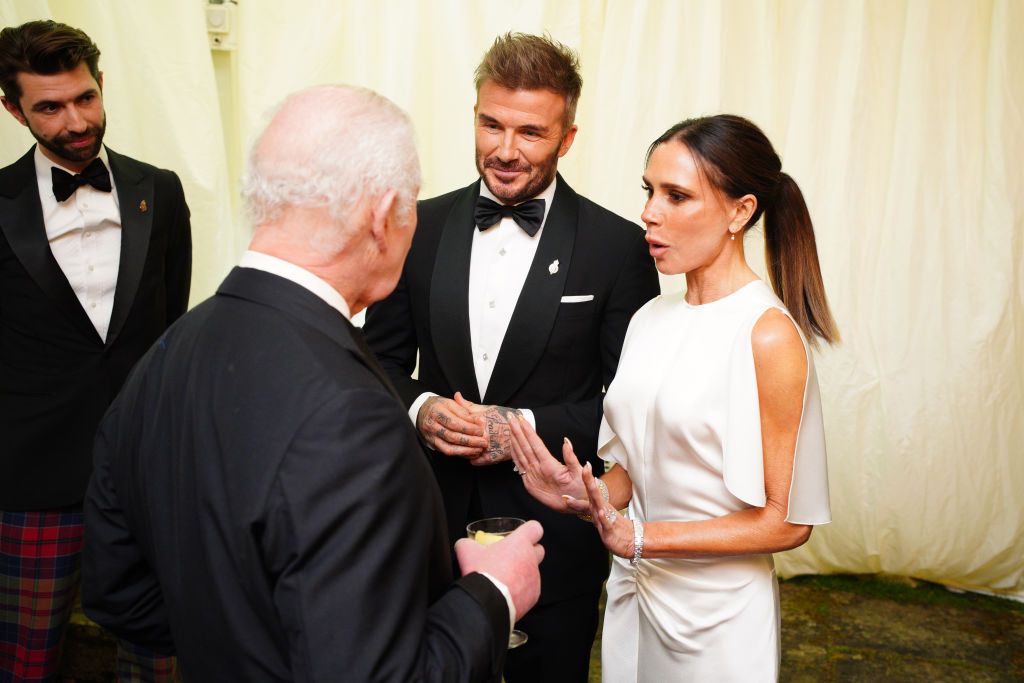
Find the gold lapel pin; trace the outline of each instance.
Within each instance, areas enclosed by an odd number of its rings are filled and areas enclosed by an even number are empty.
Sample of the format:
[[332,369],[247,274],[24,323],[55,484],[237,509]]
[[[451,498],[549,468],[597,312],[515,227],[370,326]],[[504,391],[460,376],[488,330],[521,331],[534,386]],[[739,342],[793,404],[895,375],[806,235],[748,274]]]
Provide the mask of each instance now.
[[147,202],[143,199],[144,200],[141,200],[138,207],[140,212],[145,213],[148,211],[148,206]]

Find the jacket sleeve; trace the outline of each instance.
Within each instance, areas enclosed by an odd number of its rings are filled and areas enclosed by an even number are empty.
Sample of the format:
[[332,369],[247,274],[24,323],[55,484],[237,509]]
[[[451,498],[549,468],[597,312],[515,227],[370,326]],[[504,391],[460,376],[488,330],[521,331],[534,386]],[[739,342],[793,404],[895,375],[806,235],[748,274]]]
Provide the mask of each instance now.
[[170,173],[173,180],[171,202],[173,206],[173,214],[170,222],[165,263],[167,301],[166,305],[168,326],[184,314],[188,307],[191,280],[192,260],[192,248],[190,218],[190,212],[184,194],[182,184],[176,174]]
[[82,558],[81,600],[84,611],[90,618],[119,637],[164,655],[174,655],[175,650],[164,602],[158,581],[128,526],[124,511],[119,501],[111,465],[116,454],[106,431],[117,414],[112,411],[105,419],[95,441],[94,454],[94,471],[87,490],[84,506],[86,537]]
[[274,600],[288,639],[289,657],[296,680],[470,681],[494,678],[502,667],[509,626],[508,608],[499,590],[483,576],[471,575],[452,583],[440,499],[409,421],[393,398],[375,389],[342,390],[307,419],[290,444],[276,478],[260,540],[266,572],[273,582]]
[[[637,310],[661,292],[657,271],[647,249],[642,230],[634,230],[635,235],[628,246],[602,314],[600,333],[602,383],[605,388],[609,386],[615,374],[629,321]],[[597,437],[602,414],[604,396],[603,392],[597,396],[583,401],[568,403],[558,403],[531,409],[535,416],[537,432],[553,455],[561,459],[561,445],[564,437],[570,438],[577,454],[592,462],[595,468],[602,464],[597,455]]]
[[419,345],[412,313],[406,275],[404,271],[395,289],[386,299],[370,306],[367,310],[363,331],[367,342],[398,392],[407,410],[418,397],[429,389],[411,376],[416,366]]

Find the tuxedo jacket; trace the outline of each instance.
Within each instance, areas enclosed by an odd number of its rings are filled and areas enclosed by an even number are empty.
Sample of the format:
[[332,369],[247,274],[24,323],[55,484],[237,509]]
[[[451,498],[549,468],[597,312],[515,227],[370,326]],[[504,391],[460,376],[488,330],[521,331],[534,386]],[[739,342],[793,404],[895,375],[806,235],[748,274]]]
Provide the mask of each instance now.
[[101,340],[50,249],[44,225],[32,149],[15,163],[0,170],[0,431],[5,445],[0,450],[0,510],[49,509],[81,503],[92,465],[91,448],[97,423],[135,362],[169,325],[186,311],[191,275],[191,243],[189,213],[177,175],[108,150],[112,180],[117,189],[121,216],[120,262],[107,341]]
[[[532,409],[539,434],[551,452],[560,459],[563,436],[572,440],[576,454],[602,473],[603,465],[596,455],[596,443],[602,412],[603,391],[613,377],[628,323],[635,310],[659,293],[658,278],[641,229],[575,193],[560,176],[538,247],[505,335],[485,395],[480,397],[472,358],[467,298],[476,201],[480,183],[419,203],[417,230],[400,280],[392,296],[368,309],[365,328],[368,341],[408,407],[425,390],[450,398],[457,390],[474,402]],[[591,524],[546,509],[526,492],[510,461],[480,468],[431,450],[431,459],[444,497],[451,537],[464,535],[469,516],[515,516],[542,521],[546,555],[542,565],[542,604],[598,589],[607,572],[607,553]],[[419,354],[418,380],[411,378]]]
[[96,468],[85,502],[87,544],[83,556],[82,602],[87,615],[122,638],[178,657],[184,680],[213,681],[464,681],[494,679],[503,667],[509,628],[508,605],[495,585],[477,573],[453,583],[441,499],[415,432],[385,376],[348,321],[318,297],[288,280],[255,269],[235,268],[214,296],[180,319],[142,359],[100,425],[96,446]]

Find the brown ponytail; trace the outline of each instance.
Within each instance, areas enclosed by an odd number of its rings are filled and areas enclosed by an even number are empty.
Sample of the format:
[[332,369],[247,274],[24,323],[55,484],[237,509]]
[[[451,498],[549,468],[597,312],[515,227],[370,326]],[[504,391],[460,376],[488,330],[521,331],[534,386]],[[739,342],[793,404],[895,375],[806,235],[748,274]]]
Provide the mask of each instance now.
[[666,131],[648,148],[647,161],[658,146],[674,139],[688,148],[702,172],[719,191],[734,199],[750,194],[757,198],[757,208],[744,229],[752,227],[763,214],[765,218],[766,260],[772,286],[810,342],[815,345],[818,337],[829,343],[836,343],[840,337],[827,303],[816,248],[812,224],[802,193],[793,179],[781,170],[781,161],[764,133],[748,119],[732,115],[717,115],[685,120]]
[[839,340],[839,335],[828,306],[821,274],[811,219],[802,193],[795,181],[786,172],[780,172],[774,193],[764,212],[765,258],[772,286],[806,336],[813,342],[816,336],[832,344]]

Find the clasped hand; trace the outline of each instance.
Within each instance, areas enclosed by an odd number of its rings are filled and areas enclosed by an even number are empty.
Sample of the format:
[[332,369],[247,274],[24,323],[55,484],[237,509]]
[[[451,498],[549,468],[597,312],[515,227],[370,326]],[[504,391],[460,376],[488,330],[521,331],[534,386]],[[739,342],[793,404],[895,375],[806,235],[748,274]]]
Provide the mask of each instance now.
[[467,458],[472,465],[490,465],[512,459],[510,422],[522,414],[516,409],[493,405],[479,405],[465,399],[458,391],[453,400],[438,396],[428,398],[421,407],[417,416],[417,428],[425,440],[436,450],[446,455]]
[[554,458],[530,424],[522,419],[510,420],[513,459],[528,492],[541,503],[556,511],[590,516],[605,546],[617,556],[629,558],[633,557],[633,526],[631,521],[618,512],[603,494],[589,462],[581,466],[568,437],[563,440],[562,454],[564,463]]

